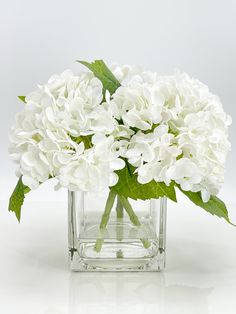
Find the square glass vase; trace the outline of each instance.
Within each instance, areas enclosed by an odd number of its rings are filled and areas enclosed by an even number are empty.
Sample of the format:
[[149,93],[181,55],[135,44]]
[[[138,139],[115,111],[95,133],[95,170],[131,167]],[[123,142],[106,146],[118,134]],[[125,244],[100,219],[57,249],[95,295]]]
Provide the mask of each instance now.
[[96,195],[79,191],[73,192],[68,191],[68,233],[69,255],[69,264],[72,271],[160,271],[164,269],[165,265],[166,233],[166,222],[167,198],[144,200],[146,201],[126,199],[110,193],[109,192]]

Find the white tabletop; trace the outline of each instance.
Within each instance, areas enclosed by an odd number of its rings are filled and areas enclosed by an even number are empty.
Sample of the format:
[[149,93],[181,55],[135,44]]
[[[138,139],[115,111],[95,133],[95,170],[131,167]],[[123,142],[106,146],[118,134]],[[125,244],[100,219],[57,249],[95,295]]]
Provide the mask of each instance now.
[[[77,313],[87,314],[126,313],[145,314],[149,313],[168,314],[235,314],[236,304],[236,229],[223,221],[184,201],[177,205],[172,203],[168,203],[167,246],[167,266],[165,271],[161,273],[71,273],[67,267],[67,220],[66,201],[44,198],[41,190],[41,195],[44,200],[38,201],[27,200],[23,212],[22,223],[18,224],[13,215],[7,212],[7,201],[1,201],[0,222],[0,313],[9,314],[72,314]],[[233,203],[228,205],[233,209]]]

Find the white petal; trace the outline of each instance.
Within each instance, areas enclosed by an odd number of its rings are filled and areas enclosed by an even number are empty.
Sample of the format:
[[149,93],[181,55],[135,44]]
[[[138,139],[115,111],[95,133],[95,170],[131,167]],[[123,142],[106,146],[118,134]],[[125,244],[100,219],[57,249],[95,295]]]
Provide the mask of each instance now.
[[201,190],[201,196],[204,203],[205,201],[205,203],[209,201],[211,195],[208,191],[204,189],[205,190]]
[[114,170],[119,170],[124,168],[125,167],[125,163],[124,160],[120,159],[121,158],[117,158],[113,160],[110,162],[111,169],[112,168]]
[[39,182],[35,179],[29,176],[25,175],[24,176],[23,174],[22,179],[23,184],[27,186],[32,190],[36,189],[39,185]]
[[119,179],[118,175],[117,174],[113,172],[113,173],[110,174],[109,181],[109,186],[113,186],[116,185]]
[[106,90],[105,95],[105,99],[108,104],[110,103],[110,94],[108,90]]

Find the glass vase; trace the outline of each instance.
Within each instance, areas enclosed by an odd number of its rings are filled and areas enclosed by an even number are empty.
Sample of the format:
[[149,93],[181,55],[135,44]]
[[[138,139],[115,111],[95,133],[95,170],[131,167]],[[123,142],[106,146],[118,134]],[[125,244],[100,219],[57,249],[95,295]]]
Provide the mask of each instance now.
[[68,191],[68,224],[69,246],[69,261],[71,270],[76,271],[160,271],[164,268],[165,264],[166,230],[166,215],[167,199],[165,198],[146,200],[147,201],[137,200],[137,201],[118,196],[113,192],[96,195],[79,191],[73,192]]

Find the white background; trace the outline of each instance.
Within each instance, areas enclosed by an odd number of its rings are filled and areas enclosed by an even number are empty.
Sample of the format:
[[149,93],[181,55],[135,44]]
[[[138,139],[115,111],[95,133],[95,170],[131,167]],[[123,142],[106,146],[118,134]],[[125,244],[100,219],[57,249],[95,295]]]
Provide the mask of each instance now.
[[[169,74],[177,67],[207,84],[211,91],[219,95],[226,111],[235,119],[236,113],[236,91],[235,87],[236,65],[235,61],[236,51],[236,3],[232,0],[217,1],[203,0],[194,1],[186,0],[166,1],[150,0],[124,0],[114,1],[108,0],[26,1],[1,1],[0,20],[0,83],[1,98],[0,133],[1,153],[0,198],[1,202],[0,217],[0,312],[5,314],[26,313],[64,314],[71,313],[145,313],[235,313],[236,303],[236,230],[219,219],[210,216],[181,198],[178,206],[170,205],[168,213],[168,262],[166,271],[162,274],[73,274],[68,272],[66,257],[66,196],[65,191],[54,193],[51,185],[47,184],[29,195],[23,213],[22,222],[19,226],[13,216],[7,212],[7,200],[15,183],[13,164],[9,160],[7,150],[8,142],[7,133],[14,120],[14,115],[23,105],[15,96],[24,95],[34,89],[37,83],[44,83],[51,74],[71,68],[75,71],[82,68],[73,61],[77,59],[88,60],[102,58],[107,62],[116,61],[120,63],[140,64],[147,69],[154,70],[162,74]],[[236,130],[236,123],[230,129],[232,150],[228,159],[225,184],[220,195],[226,201],[232,220],[236,221],[236,208],[234,179],[236,174],[235,162],[236,154],[234,135]]]

